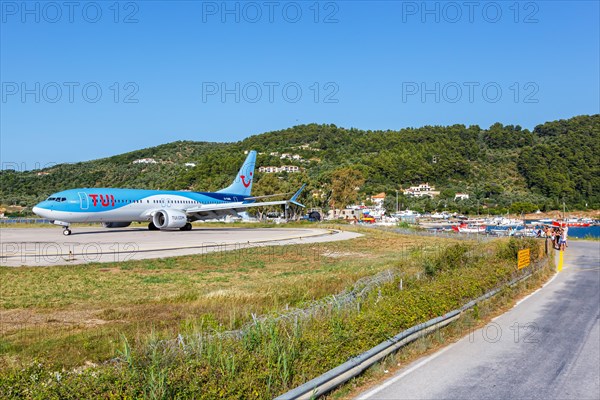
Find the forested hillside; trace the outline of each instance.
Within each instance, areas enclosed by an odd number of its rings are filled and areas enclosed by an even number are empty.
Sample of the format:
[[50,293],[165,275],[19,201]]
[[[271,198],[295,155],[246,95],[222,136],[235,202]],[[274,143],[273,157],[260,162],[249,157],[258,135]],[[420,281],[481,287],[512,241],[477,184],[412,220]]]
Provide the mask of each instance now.
[[[304,200],[310,206],[328,207],[331,199],[332,177],[341,170],[361,176],[360,197],[385,191],[395,204],[396,190],[426,181],[441,191],[440,198],[417,200],[400,197],[401,205],[427,210],[454,209],[466,212],[487,208],[492,212],[544,210],[561,207],[563,200],[570,209],[600,208],[600,114],[550,122],[537,126],[532,132],[519,126],[496,124],[486,129],[475,126],[429,126],[391,131],[367,131],[312,124],[256,135],[236,143],[177,142],[83,163],[58,165],[48,169],[24,172],[2,171],[0,177],[1,183],[0,202],[5,205],[17,204],[29,207],[53,192],[74,187],[119,187],[165,189],[215,190],[228,185],[245,156],[243,151],[253,149],[259,152],[257,166],[297,165],[302,168],[302,173],[256,174],[254,193],[259,194],[293,190],[303,182],[309,183]],[[456,191],[470,194],[470,200],[454,202]],[[132,164],[135,159],[154,158],[158,164]],[[283,153],[300,156],[302,160],[280,159]],[[195,167],[186,167],[184,163],[195,163]]]

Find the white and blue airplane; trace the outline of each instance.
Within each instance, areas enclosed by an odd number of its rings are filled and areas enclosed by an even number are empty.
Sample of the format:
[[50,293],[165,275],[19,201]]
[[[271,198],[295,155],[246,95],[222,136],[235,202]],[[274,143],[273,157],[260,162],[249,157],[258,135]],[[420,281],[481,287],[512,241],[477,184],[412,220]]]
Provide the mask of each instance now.
[[201,192],[100,188],[86,188],[66,190],[53,194],[35,206],[32,211],[41,217],[52,220],[54,224],[62,226],[64,235],[71,235],[70,223],[101,223],[108,228],[120,228],[129,226],[133,222],[149,222],[148,229],[153,230],[192,230],[192,221],[220,218],[229,215],[235,216],[251,207],[256,207],[293,204],[301,207],[305,207],[296,200],[306,185],[304,185],[288,200],[256,202],[257,199],[278,196],[274,195],[250,197],[256,160],[256,151],[250,151],[232,184],[225,188],[216,192]]

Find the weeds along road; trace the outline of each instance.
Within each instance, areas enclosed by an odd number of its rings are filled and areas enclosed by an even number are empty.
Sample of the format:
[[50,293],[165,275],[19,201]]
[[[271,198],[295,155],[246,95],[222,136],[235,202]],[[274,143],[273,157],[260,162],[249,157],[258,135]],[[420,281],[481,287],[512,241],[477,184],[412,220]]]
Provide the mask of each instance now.
[[600,242],[571,241],[564,255],[564,267],[546,286],[519,302],[513,309],[491,321],[483,328],[471,331],[468,336],[430,356],[421,359],[401,370],[386,382],[361,395],[360,399],[586,399],[600,399]]

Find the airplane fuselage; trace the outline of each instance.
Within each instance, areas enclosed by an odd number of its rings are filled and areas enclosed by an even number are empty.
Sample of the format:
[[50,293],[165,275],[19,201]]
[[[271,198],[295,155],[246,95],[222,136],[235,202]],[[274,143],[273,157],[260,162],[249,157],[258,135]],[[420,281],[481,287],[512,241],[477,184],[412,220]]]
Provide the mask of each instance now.
[[222,193],[204,192],[170,191],[130,189],[102,188],[82,188],[62,191],[54,194],[34,207],[33,212],[45,218],[68,223],[95,222],[142,222],[151,220],[153,211],[160,209],[185,212],[185,211],[202,205],[213,204],[243,204],[244,200],[242,195]]

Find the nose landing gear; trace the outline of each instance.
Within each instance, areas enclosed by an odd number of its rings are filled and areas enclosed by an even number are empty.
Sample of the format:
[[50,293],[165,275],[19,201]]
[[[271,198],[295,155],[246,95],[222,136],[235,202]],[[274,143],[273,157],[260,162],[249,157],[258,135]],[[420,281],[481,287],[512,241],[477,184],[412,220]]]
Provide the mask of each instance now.
[[56,220],[52,222],[54,223],[52,224],[58,225],[63,227],[63,235],[68,236],[72,233],[70,229],[69,230],[70,223]]

